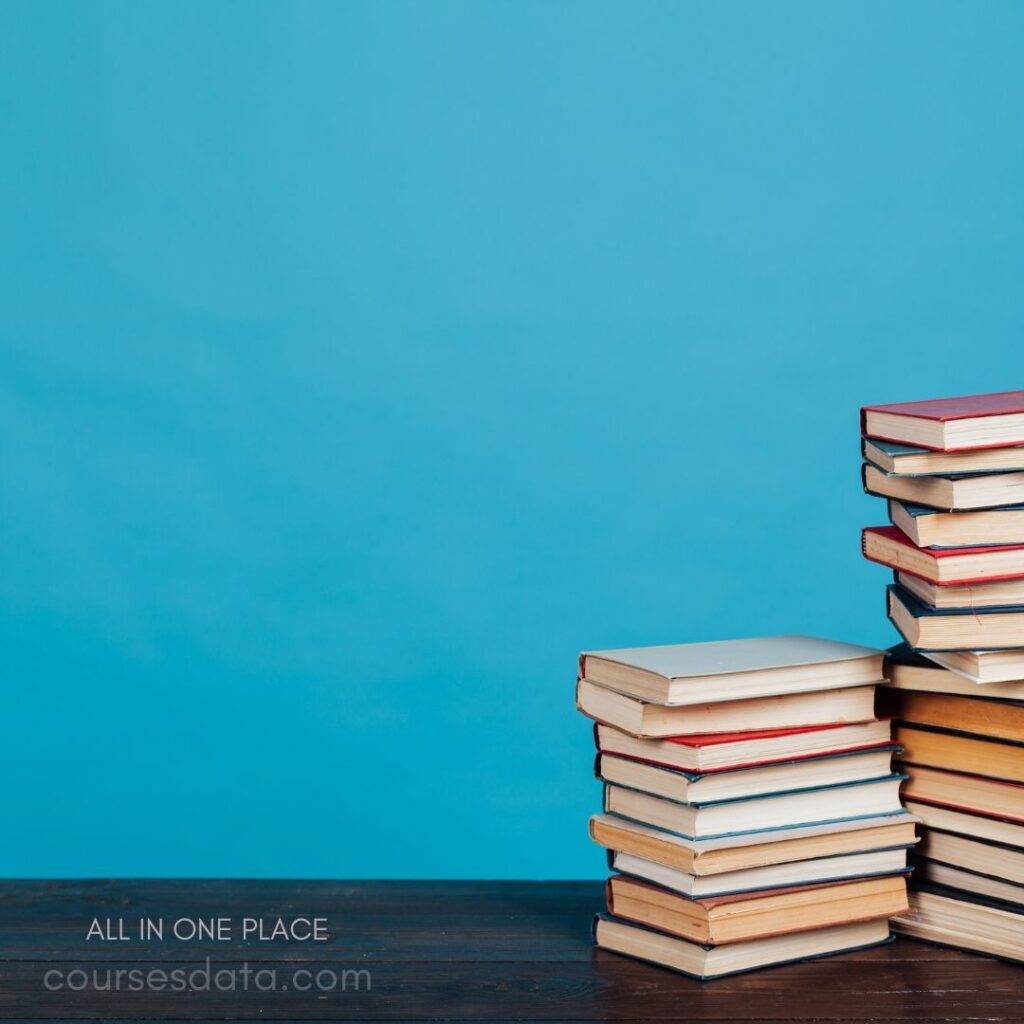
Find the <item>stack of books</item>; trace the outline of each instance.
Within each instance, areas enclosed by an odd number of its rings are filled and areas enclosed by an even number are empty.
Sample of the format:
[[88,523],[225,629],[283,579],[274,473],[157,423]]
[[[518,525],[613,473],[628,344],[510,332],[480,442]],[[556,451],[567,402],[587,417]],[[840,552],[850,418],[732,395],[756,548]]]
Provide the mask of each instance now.
[[883,674],[882,651],[810,637],[788,636],[586,653],[581,655],[576,706],[595,722],[596,774],[604,785],[604,812],[590,819],[591,838],[607,849],[612,874],[607,887],[608,912],[595,920],[595,941],[601,947],[705,979],[795,960],[828,955],[888,941],[890,918],[907,910],[907,851],[915,841],[914,819],[900,806],[899,787],[903,776],[892,772],[891,723],[875,717],[875,689]]
[[1017,960],[1024,957],[1024,391],[869,408],[862,410],[864,481],[867,492],[887,498],[891,525],[864,530],[864,554],[896,571],[887,593],[888,615],[905,642],[890,651],[888,673],[891,683],[879,709],[896,717],[907,806],[922,822],[922,839],[915,861],[910,914],[895,920],[896,929],[912,937]]

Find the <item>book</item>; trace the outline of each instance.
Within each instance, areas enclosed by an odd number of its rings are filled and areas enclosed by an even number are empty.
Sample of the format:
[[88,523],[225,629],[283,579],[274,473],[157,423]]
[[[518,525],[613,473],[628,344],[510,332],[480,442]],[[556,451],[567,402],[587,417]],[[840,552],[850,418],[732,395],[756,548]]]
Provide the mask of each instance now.
[[930,727],[900,724],[896,730],[895,741],[904,748],[901,757],[902,764],[930,767],[1024,784],[1024,745],[1004,740],[985,738],[937,730]]
[[866,406],[861,409],[862,433],[873,438],[942,451],[954,451],[991,448],[1024,444],[1024,391],[1005,392],[971,396]]
[[1024,545],[1006,545],[958,548],[918,548],[896,527],[866,527],[862,533],[862,546],[865,557],[905,573],[910,573],[940,585],[961,584],[1020,577],[1024,576]]
[[743,732],[668,737],[660,739],[639,738],[607,725],[595,724],[595,744],[600,751],[694,773],[706,773],[761,766],[803,758],[883,747],[890,744],[891,726],[887,720],[875,719],[851,724],[832,724]]
[[982,953],[1017,962],[1024,960],[1024,916],[1017,905],[956,889],[922,883],[909,894],[910,910],[891,921],[894,930],[906,936],[961,950]]
[[930,828],[924,830],[924,835],[916,852],[917,856],[925,858],[981,875],[986,875],[1024,886],[1024,850],[988,840],[939,831]]
[[1024,504],[982,511],[947,512],[890,499],[888,505],[890,522],[897,527],[918,547],[955,547],[1013,545],[1024,543]]
[[909,573],[897,572],[894,577],[900,586],[912,593],[926,605],[937,609],[958,608],[1012,607],[1024,605],[1024,578],[1011,579],[973,584],[940,586]]
[[873,495],[909,502],[948,511],[987,509],[1024,502],[1024,473],[1007,473],[980,475],[910,477],[886,474],[870,463],[863,463],[862,482],[866,492]]
[[607,754],[598,754],[595,769],[596,776],[607,783],[652,794],[682,803],[700,804],[770,794],[779,794],[879,778],[890,774],[893,745],[864,752],[845,753],[751,768],[711,773],[692,773]]
[[1024,824],[979,815],[938,805],[921,803],[908,799],[904,802],[909,812],[929,829],[935,829],[973,837],[978,839],[1024,849]]
[[903,793],[908,802],[932,804],[971,814],[1024,823],[1024,787],[1017,783],[987,778],[977,775],[913,765],[908,767],[908,776],[904,784]]
[[1024,913],[1024,885],[1017,884],[998,877],[982,875],[957,866],[926,859],[914,860],[915,878],[923,884],[928,883],[952,888],[969,893],[1014,904],[1018,907],[1020,913]]
[[710,839],[690,839],[613,815],[595,815],[590,820],[590,836],[598,844],[608,849],[630,854],[696,876],[713,875],[784,863],[894,847],[904,847],[915,843],[915,817],[902,812],[808,825],[800,825]]
[[772,636],[746,639],[589,652],[580,655],[580,677],[644,701],[671,706],[722,702],[841,688],[876,682],[881,679],[882,651],[856,645],[807,636]]
[[874,719],[874,686],[867,686],[814,693],[795,693],[777,697],[708,703],[689,706],[665,706],[649,703],[607,688],[582,678],[577,686],[577,707],[586,716],[638,737],[664,737],[741,731],[744,727],[759,730],[869,721]]
[[1013,700],[1024,699],[1024,681],[1013,681],[980,685],[958,673],[941,666],[930,657],[917,653],[904,642],[888,649],[885,667],[888,684],[878,689],[880,706],[886,709],[892,707],[886,694],[894,689],[958,695]]
[[623,817],[689,838],[708,838],[838,820],[899,813],[902,809],[899,799],[899,784],[904,777],[897,773],[876,780],[838,785],[779,795],[767,795],[706,804],[685,804],[614,785],[605,785],[605,812]]
[[1015,649],[1024,646],[1024,608],[1002,609],[949,609],[941,611],[927,608],[911,594],[895,585],[887,587],[888,616],[903,637],[914,648],[921,651],[945,651],[967,649]]
[[705,899],[693,900],[647,882],[619,875],[610,878],[607,889],[608,912],[616,917],[638,923],[699,944],[718,945],[892,916],[907,910],[906,880],[902,873],[883,877]]
[[903,846],[771,865],[701,877],[623,852],[610,851],[609,863],[612,869],[626,875],[647,881],[691,899],[707,898],[766,890],[890,875],[907,872],[907,847]]
[[[1024,701],[999,699],[952,694],[886,689],[879,692],[880,705],[889,713],[903,722],[1024,743]],[[967,685],[986,693],[987,689],[967,682]]]
[[886,943],[891,939],[888,921],[877,920],[715,947],[701,945],[606,915],[598,915],[594,927],[594,939],[599,948],[661,966],[702,981],[740,973],[760,968],[857,950]]
[[1005,683],[1024,679],[1024,651],[1016,650],[987,650],[977,651],[962,650],[958,651],[929,652],[928,657],[940,665],[964,676],[973,682],[987,686],[994,683]]
[[862,439],[862,456],[887,474],[908,476],[953,475],[968,473],[988,473],[1014,471],[1024,471],[1024,446],[971,450],[956,452],[938,451],[867,438]]

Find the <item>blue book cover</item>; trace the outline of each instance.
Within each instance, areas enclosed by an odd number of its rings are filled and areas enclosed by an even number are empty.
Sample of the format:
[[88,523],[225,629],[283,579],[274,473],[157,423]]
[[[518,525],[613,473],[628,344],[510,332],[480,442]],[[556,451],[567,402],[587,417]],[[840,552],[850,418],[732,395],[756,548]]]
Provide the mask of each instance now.
[[[1024,632],[1012,643],[993,643],[993,633],[989,631],[984,634],[974,633],[966,637],[961,633],[955,645],[939,644],[928,642],[923,630],[919,630],[912,635],[907,636],[907,629],[902,628],[897,620],[895,602],[903,606],[904,611],[915,620],[938,620],[960,618],[969,618],[981,625],[985,618],[1012,615],[1024,615],[1024,607],[960,608],[936,609],[921,602],[911,593],[898,584],[889,584],[887,588],[887,613],[890,620],[899,633],[918,650],[939,653],[946,651],[979,650],[991,651],[1024,649]],[[1002,627],[1005,623],[990,623],[993,630]]]
[[[1024,471],[1024,446],[1009,446],[999,450],[995,459],[986,451],[975,451],[956,453],[947,453],[874,439],[863,438],[862,443],[862,457],[887,475],[901,477],[953,476],[959,463],[961,475],[986,475]],[[901,467],[901,461],[909,466],[912,459],[925,464],[927,468],[911,471]],[[888,469],[880,463],[879,455],[883,457],[882,461],[889,461],[894,468]],[[968,470],[961,467],[972,462],[975,467]]]

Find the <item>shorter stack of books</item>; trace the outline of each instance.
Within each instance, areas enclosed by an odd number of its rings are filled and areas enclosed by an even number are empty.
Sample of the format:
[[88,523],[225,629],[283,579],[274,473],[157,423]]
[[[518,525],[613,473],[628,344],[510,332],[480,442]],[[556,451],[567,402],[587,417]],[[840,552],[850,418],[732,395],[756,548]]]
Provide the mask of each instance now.
[[864,555],[896,570],[887,592],[887,614],[906,642],[889,655],[891,686],[882,710],[897,717],[907,804],[924,826],[910,898],[914,912],[898,919],[896,929],[914,937],[1013,959],[1024,959],[1024,419],[1024,417],[1024,391],[869,407],[862,410],[863,483],[868,492],[887,498],[890,526],[867,528],[863,534]]
[[922,840],[913,859],[916,868],[911,895],[911,913],[894,921],[894,928],[908,936],[1013,960],[1024,960],[1024,681],[978,685],[926,659],[904,644],[891,649],[888,667],[890,686],[880,696],[880,708],[899,719],[895,739],[903,745],[902,762],[908,777],[903,787],[906,806],[921,822]]
[[889,940],[889,918],[906,911],[907,850],[915,843],[914,820],[899,804],[900,775],[891,770],[891,724],[874,716],[875,687],[882,677],[882,651],[820,639],[789,636],[587,653],[581,656],[576,705],[596,723],[596,774],[604,784],[604,813],[590,819],[591,838],[609,850],[608,912],[594,922],[597,946],[706,979],[800,959],[828,955]]

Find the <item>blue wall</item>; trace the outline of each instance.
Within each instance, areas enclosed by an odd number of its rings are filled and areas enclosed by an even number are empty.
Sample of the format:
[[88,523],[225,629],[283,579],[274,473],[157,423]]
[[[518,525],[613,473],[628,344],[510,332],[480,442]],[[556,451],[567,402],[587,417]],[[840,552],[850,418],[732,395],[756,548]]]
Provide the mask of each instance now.
[[1021,4],[346,3],[38,4],[0,6],[0,105],[5,153],[0,168],[0,390],[4,824],[2,875],[598,876],[604,863],[584,832],[597,801],[587,727],[571,704],[579,649],[799,631],[886,645],[882,571],[859,560],[858,528],[882,514],[858,489],[858,404],[1024,386],[1024,84]]

